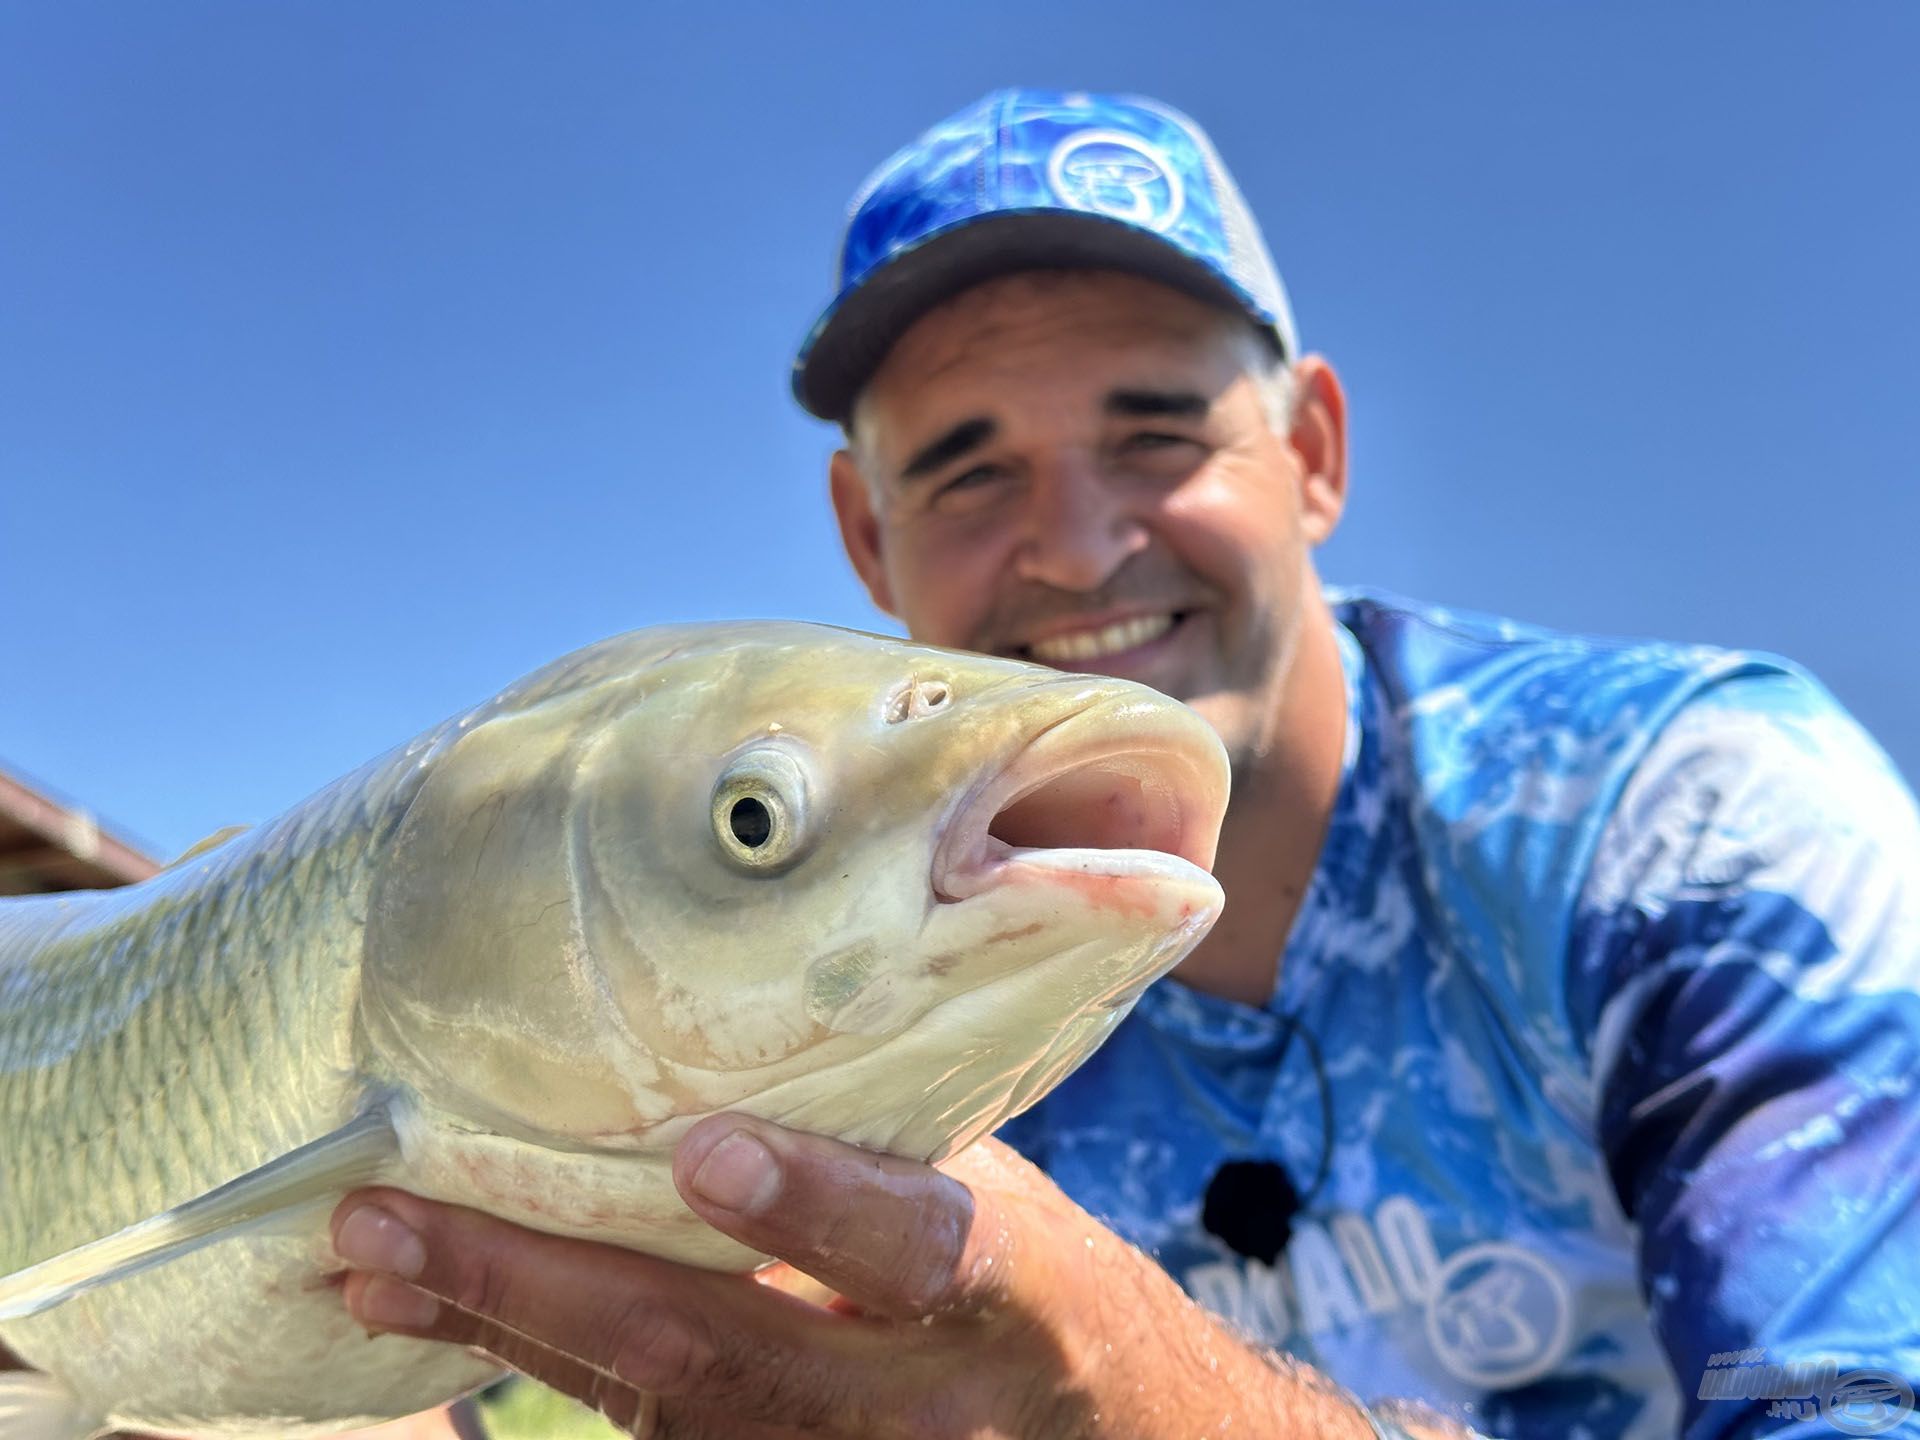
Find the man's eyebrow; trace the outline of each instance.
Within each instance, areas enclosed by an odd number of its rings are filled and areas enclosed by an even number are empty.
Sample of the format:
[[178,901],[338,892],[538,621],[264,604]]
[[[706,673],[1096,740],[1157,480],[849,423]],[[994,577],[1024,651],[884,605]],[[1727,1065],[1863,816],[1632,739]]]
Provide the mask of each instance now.
[[903,480],[921,477],[944,466],[990,440],[996,432],[996,422],[984,417],[976,417],[955,425],[911,457],[900,472]]
[[1197,392],[1135,389],[1119,389],[1111,392],[1106,396],[1103,407],[1108,414],[1132,418],[1170,417],[1199,419],[1206,416],[1211,407],[1206,397]]

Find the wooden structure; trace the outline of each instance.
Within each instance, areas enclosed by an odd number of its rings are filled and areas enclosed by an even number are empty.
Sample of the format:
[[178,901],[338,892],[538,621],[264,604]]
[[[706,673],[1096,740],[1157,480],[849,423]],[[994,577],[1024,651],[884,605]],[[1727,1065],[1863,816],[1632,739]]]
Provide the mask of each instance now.
[[132,844],[103,829],[90,812],[52,797],[0,769],[0,895],[38,894],[71,890],[111,888],[145,879],[161,867]]

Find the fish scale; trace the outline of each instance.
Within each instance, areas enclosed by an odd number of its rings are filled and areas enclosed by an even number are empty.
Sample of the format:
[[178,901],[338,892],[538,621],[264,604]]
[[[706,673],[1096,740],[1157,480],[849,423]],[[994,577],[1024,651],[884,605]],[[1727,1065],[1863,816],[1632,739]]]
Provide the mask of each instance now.
[[[8,1140],[0,1166],[0,1273],[10,1272],[178,1205],[339,1126],[360,1092],[350,1026],[371,849],[395,826],[420,773],[420,759],[399,754],[330,787],[333,804],[309,804],[283,822],[235,838],[150,883],[137,907],[121,892],[10,903],[0,933],[0,973],[31,963],[44,986],[36,994],[13,982],[0,991],[0,1131]],[[86,1401],[88,1371],[111,1375],[144,1328],[181,1325],[219,1295],[236,1295],[250,1270],[266,1277],[310,1266],[325,1215],[309,1218],[307,1237],[243,1241],[182,1260],[0,1328],[0,1339],[30,1363],[55,1365]],[[208,1348],[242,1342],[214,1318]],[[33,1011],[11,1011],[32,994]]]

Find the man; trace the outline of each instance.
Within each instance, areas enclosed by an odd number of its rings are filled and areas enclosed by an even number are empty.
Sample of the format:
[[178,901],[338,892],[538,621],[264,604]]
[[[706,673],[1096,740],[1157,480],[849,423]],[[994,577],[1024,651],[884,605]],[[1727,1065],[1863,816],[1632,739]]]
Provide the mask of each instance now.
[[801,403],[847,430],[830,482],[847,552],[874,599],[918,638],[1139,678],[1195,706],[1228,745],[1236,787],[1216,866],[1230,902],[1220,925],[1075,1076],[1005,1132],[1047,1175],[989,1144],[944,1175],[726,1116],[696,1127],[677,1156],[681,1193],[713,1223],[837,1291],[828,1309],[753,1284],[547,1237],[383,1191],[349,1198],[335,1218],[350,1304],[367,1324],[480,1345],[647,1434],[1304,1435],[1728,1436],[1887,1431],[1907,1417],[1920,1360],[1920,993],[1920,816],[1888,761],[1819,686],[1784,661],[1730,652],[1583,639],[1363,593],[1323,593],[1310,554],[1338,523],[1347,487],[1345,402],[1331,366],[1300,351],[1277,273],[1221,162],[1193,123],[1146,100],[1003,91],[949,119],[885,164],[861,194],[843,249],[842,288],[795,367]]

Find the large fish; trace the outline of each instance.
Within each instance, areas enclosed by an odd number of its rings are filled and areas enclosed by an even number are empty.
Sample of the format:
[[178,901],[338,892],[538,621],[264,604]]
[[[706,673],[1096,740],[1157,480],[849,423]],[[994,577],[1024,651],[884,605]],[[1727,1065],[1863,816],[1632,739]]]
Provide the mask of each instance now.
[[496,1373],[464,1350],[357,1330],[328,1282],[327,1210],[348,1187],[381,1181],[549,1230],[604,1239],[705,1266],[746,1269],[763,1259],[706,1227],[681,1205],[669,1176],[673,1144],[698,1117],[729,1108],[907,1156],[938,1159],[971,1142],[1057,1084],[1204,933],[1223,904],[1210,865],[1228,785],[1222,746],[1198,716],[1143,687],[815,626],[760,622],[644,630],[579,651],[320,792],[283,816],[119,892],[0,901],[0,1338],[42,1374],[0,1380],[0,1437],[65,1440],[111,1426],[178,1434],[315,1434],[395,1418],[453,1398]]

